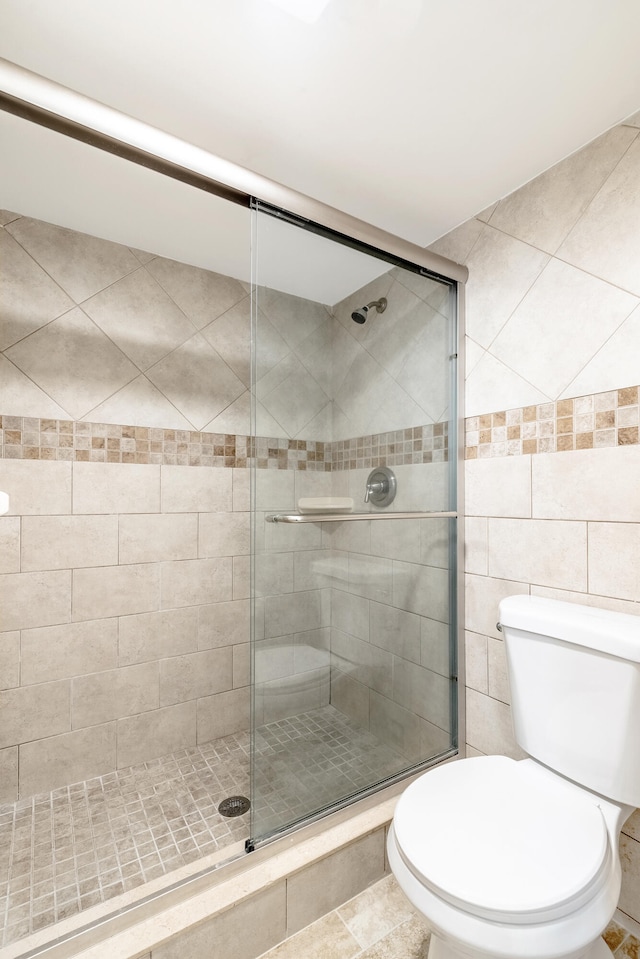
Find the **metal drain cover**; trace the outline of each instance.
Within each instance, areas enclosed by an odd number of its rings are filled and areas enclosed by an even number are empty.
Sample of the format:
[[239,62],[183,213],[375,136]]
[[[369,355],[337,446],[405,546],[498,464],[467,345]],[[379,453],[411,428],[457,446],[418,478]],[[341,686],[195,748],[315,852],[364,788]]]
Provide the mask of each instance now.
[[250,800],[243,796],[230,796],[223,800],[218,807],[218,812],[223,816],[231,818],[239,816],[247,812],[250,807]]

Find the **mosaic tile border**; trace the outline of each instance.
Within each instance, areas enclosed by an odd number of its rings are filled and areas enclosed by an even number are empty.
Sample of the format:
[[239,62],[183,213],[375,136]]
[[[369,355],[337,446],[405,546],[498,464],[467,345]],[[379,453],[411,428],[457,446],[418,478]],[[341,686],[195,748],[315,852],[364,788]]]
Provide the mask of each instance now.
[[61,461],[170,465],[239,468],[250,466],[252,456],[255,451],[258,468],[331,470],[330,445],[321,442],[258,437],[254,444],[251,437],[245,435],[211,433],[146,427],[9,416],[0,416],[0,458]]
[[[255,459],[257,468],[329,472],[338,470],[446,462],[448,458],[448,422],[440,423],[328,442],[267,437],[226,434],[0,415],[0,458],[17,459],[247,468]],[[633,445],[640,444],[640,385],[610,391],[469,417],[465,421],[465,459],[473,459]]]
[[465,425],[465,459],[473,459],[625,446],[639,444],[640,410],[640,387],[634,386],[621,389],[467,418]]
[[447,459],[448,424],[435,424],[332,442],[266,437],[252,438],[246,435],[226,434],[26,417],[0,416],[0,458],[36,460],[247,468],[254,459],[258,468],[329,472],[333,470],[442,461]]
[[444,422],[378,434],[373,434],[350,439],[334,441],[331,445],[332,457],[332,470],[371,468],[378,466],[395,466],[448,461],[448,423]]

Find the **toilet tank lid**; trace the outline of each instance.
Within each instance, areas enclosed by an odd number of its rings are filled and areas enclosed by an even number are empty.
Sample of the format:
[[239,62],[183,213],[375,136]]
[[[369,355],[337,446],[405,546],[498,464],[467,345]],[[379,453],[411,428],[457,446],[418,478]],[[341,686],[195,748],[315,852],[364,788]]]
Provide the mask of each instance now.
[[640,662],[640,616],[588,606],[526,595],[513,595],[502,600],[499,605],[499,620],[501,626],[520,630],[594,649],[619,658],[634,662]]

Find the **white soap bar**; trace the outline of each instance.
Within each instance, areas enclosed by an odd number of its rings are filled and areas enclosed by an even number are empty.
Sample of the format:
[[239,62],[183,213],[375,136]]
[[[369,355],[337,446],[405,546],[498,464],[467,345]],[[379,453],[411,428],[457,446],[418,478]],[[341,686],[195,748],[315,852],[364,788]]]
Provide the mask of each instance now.
[[352,498],[348,497],[309,497],[298,499],[298,511],[301,513],[323,513],[350,512],[353,508],[354,502]]
[[0,515],[8,513],[9,509],[9,497],[7,493],[0,491]]

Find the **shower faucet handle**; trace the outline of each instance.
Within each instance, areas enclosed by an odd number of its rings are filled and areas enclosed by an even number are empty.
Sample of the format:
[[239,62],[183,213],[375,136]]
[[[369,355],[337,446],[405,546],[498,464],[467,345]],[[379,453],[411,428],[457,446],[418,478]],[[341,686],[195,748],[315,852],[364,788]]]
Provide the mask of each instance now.
[[367,479],[364,500],[365,504],[370,502],[376,506],[381,507],[389,505],[395,497],[397,490],[397,481],[395,475],[392,470],[387,467],[377,467],[371,471]]
[[385,494],[388,490],[388,484],[382,481],[375,482],[367,481],[364,503],[368,503],[372,494]]

